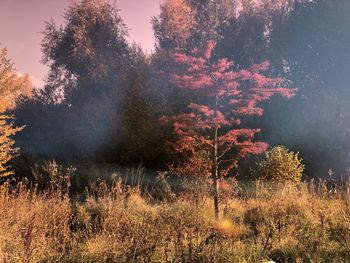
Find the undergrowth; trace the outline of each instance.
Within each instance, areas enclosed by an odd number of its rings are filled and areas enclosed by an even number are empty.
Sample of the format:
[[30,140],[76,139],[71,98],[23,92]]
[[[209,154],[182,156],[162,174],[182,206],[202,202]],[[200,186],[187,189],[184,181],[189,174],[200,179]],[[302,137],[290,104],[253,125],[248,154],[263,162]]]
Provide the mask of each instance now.
[[[163,178],[157,190],[143,191],[138,183],[131,185],[114,175],[113,184],[107,184],[101,181],[93,184],[87,189],[83,200],[69,197],[69,170],[59,171],[54,166],[50,167],[55,171],[45,190],[39,190],[37,186],[23,180],[19,182],[5,181],[0,187],[0,262],[266,262],[270,261],[279,262],[350,262],[350,185],[346,183],[339,185],[330,185],[324,182],[316,183],[310,182],[297,185],[270,186],[259,182],[251,183],[250,187],[233,184],[221,201],[222,212],[220,221],[214,221],[211,199],[204,191],[188,190],[184,189],[182,193],[171,193],[171,187]],[[151,196],[153,192],[163,193],[162,199]]]

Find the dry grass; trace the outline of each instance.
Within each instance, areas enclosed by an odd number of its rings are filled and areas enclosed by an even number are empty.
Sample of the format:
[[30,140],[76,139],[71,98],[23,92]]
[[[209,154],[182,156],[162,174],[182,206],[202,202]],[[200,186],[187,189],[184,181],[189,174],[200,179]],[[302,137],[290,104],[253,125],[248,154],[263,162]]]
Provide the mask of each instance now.
[[65,194],[67,185],[65,177],[61,176],[63,183],[51,182],[56,185],[42,193],[22,182],[12,186],[7,182],[0,187],[0,262],[266,262],[271,259],[277,262],[350,262],[350,198],[348,185],[328,187],[324,184],[304,184],[297,186],[284,186],[274,190],[258,183],[249,190],[235,190],[233,195],[223,203],[222,220],[217,223],[213,218],[213,210],[210,198],[203,197],[195,202],[189,196],[176,198],[169,202],[156,202],[145,197],[138,187],[129,188],[117,181],[111,188],[101,182],[88,194],[86,200],[79,202],[73,201]]

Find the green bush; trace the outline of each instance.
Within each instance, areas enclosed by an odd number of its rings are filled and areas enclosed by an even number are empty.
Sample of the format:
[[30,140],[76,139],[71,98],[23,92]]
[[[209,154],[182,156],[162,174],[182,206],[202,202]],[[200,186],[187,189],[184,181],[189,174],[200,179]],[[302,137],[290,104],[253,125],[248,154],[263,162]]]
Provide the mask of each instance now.
[[283,146],[277,146],[265,152],[262,158],[256,162],[256,165],[253,170],[253,175],[256,177],[265,181],[280,182],[293,182],[297,183],[301,181],[302,174],[305,167],[302,163],[302,159],[299,157],[299,153],[295,153]]

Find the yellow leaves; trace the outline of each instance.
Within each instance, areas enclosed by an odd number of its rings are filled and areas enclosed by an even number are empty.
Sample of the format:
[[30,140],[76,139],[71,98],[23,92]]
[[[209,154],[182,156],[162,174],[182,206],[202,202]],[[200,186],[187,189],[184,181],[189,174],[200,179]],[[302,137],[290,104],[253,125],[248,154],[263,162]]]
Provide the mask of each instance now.
[[13,147],[15,142],[14,141],[11,137],[12,136],[23,129],[25,128],[23,127],[16,127],[18,128],[13,127],[13,123],[8,122],[11,118],[11,117],[4,115],[0,115],[0,177],[4,177],[13,174],[13,171],[11,171],[9,165],[8,167],[8,162],[13,158],[17,156],[18,152],[19,149]]
[[14,106],[16,98],[21,95],[30,95],[33,88],[32,83],[28,74],[21,76],[17,73],[15,69],[13,64],[9,58],[7,58],[7,50],[3,48],[0,48],[0,113],[5,111],[5,110]]
[[0,177],[7,176],[13,174],[8,165],[8,162],[17,155],[19,149],[14,147],[14,140],[10,138],[25,127],[13,127],[13,123],[11,121],[12,116],[1,115],[1,113],[10,108],[13,107],[16,99],[20,95],[30,95],[33,87],[29,77],[29,75],[20,76],[16,71],[11,60],[7,56],[7,50],[0,47]]
[[302,163],[302,159],[300,159],[298,153],[294,153],[293,151],[289,151],[286,147],[281,146],[277,146],[266,152],[265,151],[265,155],[257,164],[257,166],[254,172],[256,176],[264,180],[270,180],[278,182],[282,182],[287,181],[299,183],[300,181],[305,167]]
[[168,40],[172,40],[177,41],[180,45],[186,41],[191,35],[191,33],[196,23],[195,18],[195,13],[192,9],[188,4],[186,0],[167,0],[161,7],[161,13],[157,20],[156,24],[158,24],[158,30],[162,32]]

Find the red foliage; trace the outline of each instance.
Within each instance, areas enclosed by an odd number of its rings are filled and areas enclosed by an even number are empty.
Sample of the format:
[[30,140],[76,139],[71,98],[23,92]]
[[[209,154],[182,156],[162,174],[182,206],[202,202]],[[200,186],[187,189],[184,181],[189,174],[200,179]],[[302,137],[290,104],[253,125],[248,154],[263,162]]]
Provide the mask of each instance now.
[[[213,163],[217,161],[219,176],[226,176],[230,170],[236,167],[239,159],[250,154],[257,154],[265,151],[268,145],[262,142],[254,142],[253,139],[260,129],[242,128],[241,116],[263,116],[263,109],[259,106],[260,102],[268,100],[276,93],[288,98],[293,97],[297,89],[290,89],[282,87],[286,80],[279,78],[271,78],[262,74],[269,69],[269,62],[264,62],[236,72],[231,70],[233,63],[225,58],[212,63],[212,58],[215,42],[209,41],[206,48],[201,53],[199,49],[194,50],[191,55],[179,54],[174,55],[175,62],[186,69],[184,74],[171,74],[171,80],[178,88],[190,89],[198,93],[199,102],[188,105],[190,112],[176,116],[162,117],[162,123],[173,126],[178,139],[174,146],[176,151],[185,155],[187,160],[182,167],[182,172],[196,174],[205,167],[205,174],[210,174]],[[216,146],[217,150],[215,161],[213,150]]]

